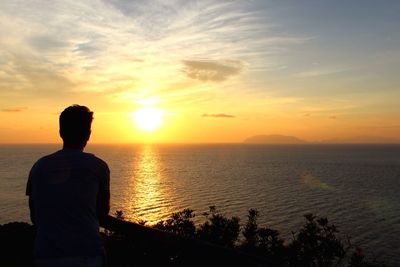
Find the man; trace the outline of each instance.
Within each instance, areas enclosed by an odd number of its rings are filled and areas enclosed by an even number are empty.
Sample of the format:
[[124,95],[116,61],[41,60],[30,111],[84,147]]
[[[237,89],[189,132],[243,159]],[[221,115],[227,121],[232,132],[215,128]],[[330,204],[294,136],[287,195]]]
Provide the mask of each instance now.
[[35,266],[102,266],[102,259],[103,249],[99,232],[99,226],[101,221],[106,218],[109,212],[110,193],[109,188],[109,169],[106,163],[92,154],[82,152],[91,134],[91,125],[93,118],[93,113],[85,106],[74,105],[65,109],[59,117],[60,135],[63,140],[63,149],[42,158],[35,163],[30,172],[27,187],[31,219],[36,228],[36,236],[34,248]]

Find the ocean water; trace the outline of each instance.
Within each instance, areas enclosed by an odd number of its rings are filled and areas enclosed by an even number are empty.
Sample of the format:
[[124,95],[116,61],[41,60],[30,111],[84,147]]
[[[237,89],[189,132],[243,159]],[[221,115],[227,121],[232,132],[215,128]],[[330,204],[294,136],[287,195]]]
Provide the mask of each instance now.
[[[133,221],[144,220],[151,224],[168,217],[171,213],[187,208],[195,209],[197,223],[204,220],[203,214],[211,205],[215,205],[219,211],[229,216],[238,216],[243,224],[246,220],[248,208],[257,208],[260,214],[259,226],[269,226],[280,231],[283,237],[287,238],[304,223],[303,215],[310,212],[316,215],[325,216],[339,228],[341,235],[351,237],[352,243],[363,247],[366,252],[394,266],[400,266],[400,145],[243,145],[234,144],[230,145],[89,145],[85,151],[93,153],[106,161],[111,169],[111,190],[112,212],[123,210],[126,218]],[[25,194],[26,179],[32,164],[40,157],[58,150],[60,145],[0,145],[0,224],[12,221],[30,221]]]

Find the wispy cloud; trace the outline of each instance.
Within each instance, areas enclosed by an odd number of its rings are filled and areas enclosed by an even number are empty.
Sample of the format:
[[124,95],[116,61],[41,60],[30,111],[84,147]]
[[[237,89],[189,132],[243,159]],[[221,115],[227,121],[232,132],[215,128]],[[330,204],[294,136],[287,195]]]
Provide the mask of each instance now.
[[21,112],[27,109],[26,107],[13,107],[11,108],[4,108],[0,110],[3,112],[8,112],[12,113]]
[[228,114],[220,113],[216,114],[202,114],[202,117],[220,118],[235,118],[236,116]]
[[328,68],[324,68],[320,67],[320,68],[299,72],[295,74],[295,77],[302,78],[309,78],[321,76],[331,75],[345,72],[350,70],[349,68],[343,67],[338,67],[334,68],[330,67]]
[[[268,61],[268,68],[275,64],[265,59],[270,54],[274,54],[284,47],[308,42],[306,37],[283,35],[274,30],[275,25],[267,20],[262,12],[247,2],[210,0],[204,1],[164,0],[146,1],[142,0],[134,1],[117,0],[107,1],[92,0],[81,2],[60,1],[46,3],[31,1],[24,3],[12,1],[1,1],[0,6],[0,45],[2,49],[0,63],[0,91],[11,90],[22,95],[28,92],[39,97],[47,96],[60,97],[64,91],[103,91],[126,90],[131,91],[142,86],[158,87],[180,82],[188,78],[203,81],[223,81],[244,71],[243,65],[249,66],[248,71],[264,69]],[[190,92],[197,92],[189,87]]]
[[319,102],[312,100],[308,102],[303,103],[302,107],[300,109],[301,113],[305,114],[305,116],[321,116],[331,118],[339,116],[343,114],[347,114],[351,113],[360,108],[359,103],[354,103],[353,101],[339,98],[336,99],[332,98],[318,98]]
[[183,62],[185,66],[183,71],[189,78],[196,79],[202,81],[213,81],[218,82],[223,81],[227,79],[231,76],[239,74],[242,69],[243,64],[239,61],[224,61],[220,62],[214,61],[190,61],[188,60]]

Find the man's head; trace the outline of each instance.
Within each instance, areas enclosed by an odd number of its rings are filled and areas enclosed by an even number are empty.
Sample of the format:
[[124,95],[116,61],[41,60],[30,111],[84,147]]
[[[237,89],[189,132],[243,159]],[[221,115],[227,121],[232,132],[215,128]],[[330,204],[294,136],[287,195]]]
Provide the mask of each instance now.
[[59,131],[60,135],[64,142],[64,145],[76,146],[80,146],[84,147],[89,139],[91,132],[91,125],[93,118],[93,113],[85,106],[73,105],[66,108],[61,114],[59,120],[59,124],[60,128]]

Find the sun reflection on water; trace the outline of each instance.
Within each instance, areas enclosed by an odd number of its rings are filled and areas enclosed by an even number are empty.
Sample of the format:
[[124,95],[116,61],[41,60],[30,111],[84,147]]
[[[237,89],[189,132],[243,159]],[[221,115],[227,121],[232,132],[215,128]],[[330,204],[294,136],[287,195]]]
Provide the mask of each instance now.
[[159,155],[156,147],[149,145],[144,145],[137,156],[136,156],[132,166],[133,170],[129,182],[124,191],[124,208],[125,206],[129,214],[125,214],[126,219],[134,221],[145,220],[149,225],[153,224],[162,219],[169,213],[168,204],[168,190],[163,187],[163,178],[161,172]]

